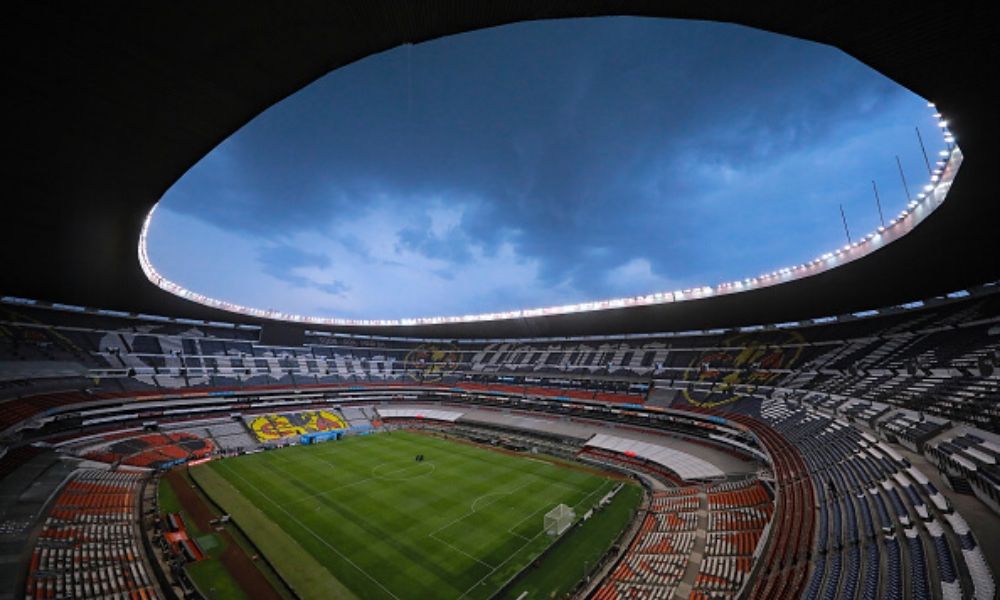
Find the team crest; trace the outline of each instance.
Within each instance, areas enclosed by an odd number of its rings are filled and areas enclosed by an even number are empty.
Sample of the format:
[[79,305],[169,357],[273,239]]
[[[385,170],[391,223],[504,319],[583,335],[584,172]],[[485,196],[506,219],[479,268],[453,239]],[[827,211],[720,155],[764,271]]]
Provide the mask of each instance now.
[[442,380],[446,376],[452,374],[457,370],[461,361],[461,355],[457,347],[453,344],[446,345],[420,345],[409,352],[404,361],[404,367],[409,377],[416,381],[430,382]]
[[328,411],[322,410],[283,414],[269,414],[256,417],[249,423],[255,436],[262,442],[278,440],[284,438],[311,433],[335,430],[346,429],[346,423],[337,415]]
[[720,345],[734,350],[717,349],[701,353],[692,360],[682,377],[684,381],[713,383],[712,392],[708,399],[698,398],[687,389],[682,390],[682,394],[689,404],[705,407],[715,407],[733,403],[746,395],[746,386],[771,385],[784,374],[773,370],[793,368],[802,352],[803,337],[795,332],[788,332],[786,339],[769,344],[761,344],[753,335],[741,334],[727,339]]

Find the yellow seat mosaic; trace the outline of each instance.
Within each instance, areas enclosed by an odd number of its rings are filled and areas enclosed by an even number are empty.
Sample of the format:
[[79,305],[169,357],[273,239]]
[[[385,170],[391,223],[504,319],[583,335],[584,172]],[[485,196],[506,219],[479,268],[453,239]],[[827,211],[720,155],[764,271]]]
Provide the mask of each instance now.
[[253,419],[250,424],[252,430],[259,441],[266,442],[309,433],[346,429],[347,425],[340,416],[330,411],[322,410],[318,411],[306,411],[291,413],[262,415]]

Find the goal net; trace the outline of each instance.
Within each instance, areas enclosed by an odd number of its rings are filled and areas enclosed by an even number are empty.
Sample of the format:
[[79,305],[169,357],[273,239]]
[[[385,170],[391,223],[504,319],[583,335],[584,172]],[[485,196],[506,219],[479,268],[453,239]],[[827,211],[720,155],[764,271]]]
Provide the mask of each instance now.
[[559,536],[571,526],[575,517],[574,511],[568,506],[564,504],[560,504],[544,515],[544,529],[550,536]]

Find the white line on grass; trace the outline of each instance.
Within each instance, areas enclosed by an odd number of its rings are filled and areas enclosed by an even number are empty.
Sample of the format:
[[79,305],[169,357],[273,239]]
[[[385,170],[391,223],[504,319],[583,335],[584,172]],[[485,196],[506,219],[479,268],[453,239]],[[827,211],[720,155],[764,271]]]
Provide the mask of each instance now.
[[337,468],[337,465],[331,462],[320,453],[317,453],[314,458],[312,454],[305,454],[305,456],[316,459],[333,468]]
[[[608,484],[612,482],[609,480],[604,480],[603,482],[588,493],[579,501],[573,505],[574,509],[578,507],[585,501],[596,493],[604,488]],[[581,492],[584,490],[580,490]]]
[[486,567],[492,570],[497,569],[494,566],[481,560],[449,542],[438,537],[432,532],[428,537],[448,546],[466,556]]
[[401,600],[397,596],[348,557],[339,551],[322,537],[309,527],[304,524],[271,498],[259,488],[240,474],[233,470],[222,461],[218,462],[228,471],[243,481],[276,507],[292,520],[345,561],[369,579],[376,585],[396,600]]
[[[532,539],[514,531],[514,529],[520,526],[524,522],[533,517],[543,510],[547,508],[543,506],[520,520],[508,529],[508,533],[518,537],[524,540],[528,540]],[[593,490],[587,494],[579,501],[572,506],[576,508],[592,495],[603,488],[608,481],[604,481]],[[586,490],[575,488],[578,492],[582,493]],[[559,482],[550,482],[554,484]],[[569,488],[573,486],[565,486]]]
[[[386,479],[387,475],[405,471],[414,468],[414,466],[421,466],[428,465],[432,467],[431,473],[436,471],[436,465],[430,461],[390,471],[384,475],[378,475],[335,486],[326,490],[296,499],[288,502],[288,504],[293,504],[303,502],[317,497],[324,496],[333,492],[376,480],[402,481],[406,479]],[[431,474],[427,473],[419,476],[425,476]],[[415,477],[407,479],[415,479]]]
[[433,536],[439,532],[457,523],[479,511],[478,502],[484,498],[495,496],[498,498],[485,506],[489,506],[503,497],[508,496],[534,482],[528,481],[511,490],[504,492],[493,492],[482,495],[474,499],[470,507],[470,512],[464,514],[443,525],[429,533],[428,536]]
[[[524,544],[512,553],[502,562],[489,573],[467,589],[457,600],[461,600],[474,589],[485,581],[508,562],[512,559],[531,543],[545,532],[544,527],[539,533],[530,538],[520,537],[527,540]],[[604,482],[589,493],[582,499],[573,506],[576,507],[583,503],[585,500],[603,488],[606,482]]]
[[493,492],[482,495],[474,499],[470,507],[471,511],[462,515],[429,533],[428,537],[446,545],[492,570],[491,573],[495,571],[498,567],[491,565],[456,546],[450,542],[439,537],[437,533],[446,529],[479,511],[478,503],[482,500],[488,498],[495,497],[497,498],[485,506],[489,506],[497,502],[501,498],[509,496],[530,484],[534,481],[528,481],[509,491]]
[[512,559],[524,548],[544,533],[544,529],[531,538],[515,551],[496,567],[464,592],[457,600],[460,600],[491,576],[500,568]]
[[528,537],[514,531],[513,531],[516,527],[520,526],[520,524],[533,517],[543,510],[547,508],[547,506],[543,506],[522,519],[513,525],[508,529],[508,533],[509,533],[522,539],[523,540],[529,541],[533,538],[528,538]]
[[560,487],[574,491],[578,493],[585,493],[586,489],[575,486],[571,484],[565,483],[560,481],[556,481],[548,481],[547,482]]
[[397,473],[404,472],[414,468],[414,465],[398,469],[391,470],[384,474],[378,472],[380,467],[388,466],[392,463],[384,463],[377,465],[371,469],[372,474],[372,479],[377,479],[389,481],[402,481],[411,480],[430,475],[436,471],[436,464],[430,461],[421,462],[416,465],[418,467],[431,466],[430,471],[423,473],[419,473],[415,475],[396,478],[391,476]]

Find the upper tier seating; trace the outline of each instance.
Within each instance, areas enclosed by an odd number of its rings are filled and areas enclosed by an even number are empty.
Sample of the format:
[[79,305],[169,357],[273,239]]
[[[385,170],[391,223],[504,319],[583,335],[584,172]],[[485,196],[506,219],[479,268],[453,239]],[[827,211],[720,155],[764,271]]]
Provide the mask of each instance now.
[[992,502],[995,511],[1000,505],[1000,444],[971,433],[962,434],[943,438],[932,443],[926,452],[946,474],[966,480],[972,485],[977,496]]
[[899,411],[892,414],[880,421],[877,426],[890,441],[897,441],[914,451],[918,452],[922,450],[923,444],[948,428],[948,422],[938,419],[928,418],[922,415],[906,411]]
[[15,398],[53,389],[131,395],[189,388],[243,388],[260,385],[304,386],[308,385],[399,382],[481,385],[517,393],[543,393],[599,402],[644,403],[653,378],[657,387],[673,391],[670,402],[756,413],[756,405],[739,402],[750,388],[777,386],[804,389],[903,407],[989,429],[1000,423],[1000,375],[990,375],[1000,353],[1000,294],[994,293],[929,308],[829,324],[746,331],[697,332],[640,338],[608,337],[573,341],[421,342],[313,334],[299,347],[268,347],[255,342],[256,328],[197,326],[0,304],[0,326],[6,343],[0,343],[0,363],[29,360],[76,361],[91,377],[50,379],[43,374],[0,383],[0,405],[0,429],[41,413],[37,407],[54,407],[85,399],[48,393],[25,403]]

